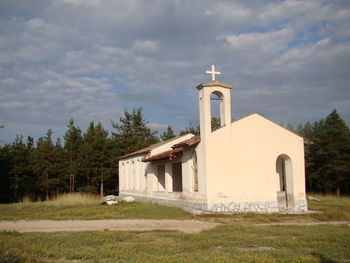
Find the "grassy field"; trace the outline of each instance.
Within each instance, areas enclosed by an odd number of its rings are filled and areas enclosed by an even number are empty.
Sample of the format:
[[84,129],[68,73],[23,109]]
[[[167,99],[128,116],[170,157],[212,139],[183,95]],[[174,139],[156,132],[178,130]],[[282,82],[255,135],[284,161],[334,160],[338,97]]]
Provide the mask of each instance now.
[[129,232],[83,232],[71,233],[67,232],[51,233],[33,233],[21,234],[13,232],[0,232],[0,262],[138,262],[142,263],[153,262],[258,262],[318,262],[323,263],[350,262],[350,226],[268,226],[235,225],[231,224],[222,226],[196,234],[187,234],[171,231]]
[[141,203],[137,202],[131,203],[120,203],[114,206],[100,205],[98,197],[79,195],[62,196],[55,200],[47,202],[27,202],[12,204],[4,204],[0,205],[0,220],[24,220],[47,219],[56,220],[79,219],[85,219],[89,220],[96,219],[124,219],[133,218],[156,219],[193,219],[224,223],[266,223],[270,222],[309,221],[332,221],[337,220],[350,221],[350,198],[346,197],[337,198],[330,196],[318,196],[322,202],[314,201],[308,201],[309,209],[323,212],[316,214],[293,215],[273,214],[260,214],[248,213],[228,215],[217,214],[203,215],[194,215],[180,208],[165,206],[149,203]]
[[96,196],[86,196],[78,194],[74,194],[72,195],[60,196],[59,198],[52,201],[44,202],[27,202],[11,204],[4,204],[0,205],[0,220],[28,220],[47,219],[54,220],[83,219],[87,220],[108,219],[127,219],[132,218],[155,219],[187,219],[192,218],[192,215],[180,208],[171,207],[158,205],[159,204],[132,202],[134,203],[126,203],[122,202],[117,205],[109,206],[100,204],[100,198]]
[[330,196],[318,196],[322,202],[309,201],[309,209],[323,212],[319,214],[293,215],[267,214],[205,215],[193,215],[179,208],[170,207],[147,203],[121,203],[115,206],[105,206],[99,205],[99,199],[87,196],[79,197],[66,196],[49,202],[10,204],[0,206],[0,220],[39,219],[121,219],[134,218],[157,219],[193,219],[225,223],[224,225],[196,234],[187,234],[174,231],[126,232],[82,232],[32,233],[0,232],[0,262],[14,263],[19,262],[159,262],[317,262],[321,263],[350,262],[350,225],[328,226],[258,226],[254,223],[283,222],[336,221],[343,220],[350,221],[350,198],[337,198]]

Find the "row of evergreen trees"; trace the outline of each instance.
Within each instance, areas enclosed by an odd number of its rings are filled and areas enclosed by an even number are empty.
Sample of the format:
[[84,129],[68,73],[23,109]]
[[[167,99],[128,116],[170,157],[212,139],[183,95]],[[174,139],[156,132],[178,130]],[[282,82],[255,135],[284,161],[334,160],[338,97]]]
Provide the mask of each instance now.
[[310,141],[310,144],[305,146],[306,176],[306,187],[309,192],[322,192],[328,194],[335,194],[338,196],[342,194],[350,195],[350,130],[343,119],[342,120],[336,110],[334,110],[324,119],[322,119],[313,123],[307,123],[303,126],[299,125],[295,131],[297,133]]
[[[125,109],[124,116],[117,122],[112,122],[112,126],[115,130],[110,133],[99,123],[95,125],[92,121],[84,133],[75,125],[73,119],[69,122],[67,131],[64,136],[63,146],[59,138],[53,143],[52,132],[49,128],[46,136],[39,138],[36,143],[31,136],[25,142],[22,136],[17,136],[13,143],[0,147],[0,202],[15,202],[27,197],[33,200],[44,200],[61,193],[74,192],[102,193],[115,194],[118,188],[118,164],[117,157],[129,153],[156,143],[160,140],[166,140],[176,136],[171,126],[158,138],[157,133],[149,128],[142,114],[142,107],[129,112]],[[335,110],[329,116],[311,124],[300,125],[295,129],[289,125],[289,129],[311,141],[305,148],[307,191],[339,194],[350,194],[350,130]],[[190,124],[186,129],[180,132],[180,134],[190,133],[199,134],[199,128]]]
[[[68,128],[64,136],[63,146],[59,138],[55,143],[52,138],[53,132],[49,129],[46,136],[39,138],[35,144],[33,138],[29,136],[25,142],[22,136],[17,136],[13,143],[0,147],[0,202],[13,202],[20,201],[25,197],[34,200],[43,200],[62,193],[72,192],[103,193],[116,193],[118,188],[118,162],[117,157],[150,145],[159,141],[156,132],[151,130],[144,119],[142,113],[142,107],[131,112],[125,111],[123,117],[117,122],[111,123],[115,131],[110,134],[99,122],[96,126],[92,121],[84,133],[74,123],[73,119],[69,120]],[[168,131],[160,135],[164,140],[175,136],[170,126]]]

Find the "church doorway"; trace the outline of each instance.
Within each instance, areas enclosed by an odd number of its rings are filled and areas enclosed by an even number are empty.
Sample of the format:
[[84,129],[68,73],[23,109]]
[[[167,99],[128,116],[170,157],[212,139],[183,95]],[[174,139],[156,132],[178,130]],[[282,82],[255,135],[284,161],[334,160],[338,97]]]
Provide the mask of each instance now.
[[182,186],[182,164],[181,162],[177,162],[172,164],[172,170],[173,188],[173,192],[181,192],[183,191]]
[[283,154],[278,156],[276,160],[276,171],[278,178],[278,183],[279,181],[277,192],[277,196],[278,210],[283,211],[287,209],[293,205],[292,184],[292,180],[293,176],[292,172],[292,164],[291,160],[287,155]]

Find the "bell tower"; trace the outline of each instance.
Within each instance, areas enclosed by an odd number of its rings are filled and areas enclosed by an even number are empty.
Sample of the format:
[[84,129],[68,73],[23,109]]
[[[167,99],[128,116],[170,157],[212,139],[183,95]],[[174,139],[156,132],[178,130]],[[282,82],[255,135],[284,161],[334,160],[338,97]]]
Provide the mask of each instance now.
[[[210,82],[202,83],[196,87],[199,91],[199,101],[200,123],[200,127],[201,141],[205,142],[208,137],[212,132],[211,124],[212,120],[211,107],[211,100],[214,99],[219,101],[219,106],[220,128],[227,126],[231,123],[231,95],[230,95],[232,87],[231,85],[221,82],[215,79],[216,75],[222,74],[215,71],[215,65],[212,65],[212,71],[206,71],[206,73],[212,75],[212,79]],[[212,98],[213,96],[217,98]]]
[[[213,148],[217,147],[217,136],[215,136],[220,130],[230,126],[231,122],[231,98],[230,94],[232,86],[228,84],[216,80],[215,77],[222,73],[214,71],[216,66],[212,65],[212,71],[206,71],[207,74],[211,74],[212,78],[210,82],[202,83],[197,86],[199,93],[200,130],[200,142],[196,148],[198,167],[199,181],[200,188],[206,198],[208,198],[209,180],[209,172],[212,167],[213,159],[216,157],[211,155]],[[211,99],[218,100],[218,106],[220,121],[220,127],[218,130],[212,131],[212,126]]]

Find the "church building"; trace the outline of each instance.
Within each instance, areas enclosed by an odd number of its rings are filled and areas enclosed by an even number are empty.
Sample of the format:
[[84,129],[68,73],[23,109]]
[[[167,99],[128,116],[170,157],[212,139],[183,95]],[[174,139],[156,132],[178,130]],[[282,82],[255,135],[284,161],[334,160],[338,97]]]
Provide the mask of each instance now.
[[[205,72],[212,75],[212,80],[197,86],[199,97],[200,129],[200,136],[189,134],[171,139],[128,154],[119,158],[119,196],[132,196],[137,200],[155,202],[208,212],[256,212],[260,213],[281,212],[300,212],[307,211],[307,205],[305,191],[304,139],[288,130],[257,114],[253,114],[239,120],[232,122],[231,113],[231,92],[232,86],[214,79],[221,72],[216,72],[213,64],[212,70]],[[220,119],[220,128],[212,130],[211,99],[217,100]]]

